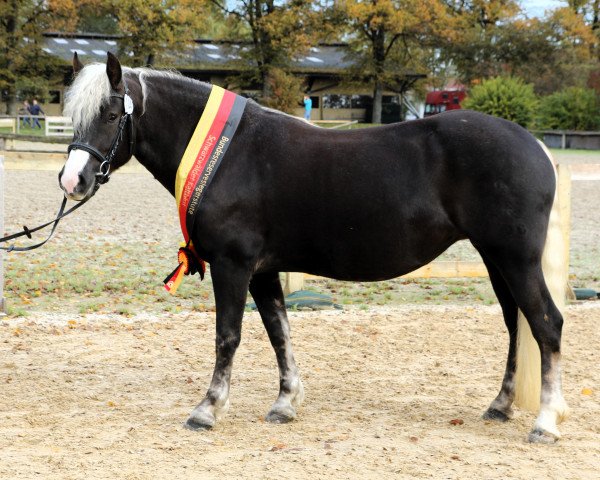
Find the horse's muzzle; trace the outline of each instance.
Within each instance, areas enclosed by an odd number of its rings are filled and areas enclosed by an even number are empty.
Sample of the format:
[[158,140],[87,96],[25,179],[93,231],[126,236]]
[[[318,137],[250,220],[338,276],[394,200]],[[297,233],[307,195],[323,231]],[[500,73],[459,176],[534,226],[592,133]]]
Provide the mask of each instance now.
[[95,183],[95,177],[91,177],[91,181],[88,181],[83,173],[78,173],[76,177],[68,179],[63,178],[64,172],[64,167],[58,175],[59,185],[68,199],[76,201],[81,201],[93,194]]
[[68,198],[76,201],[80,201],[93,195],[96,182],[96,177],[93,169],[95,162],[90,162],[90,157],[89,153],[81,150],[74,150],[70,153],[66,164],[60,172],[58,177],[60,187]]

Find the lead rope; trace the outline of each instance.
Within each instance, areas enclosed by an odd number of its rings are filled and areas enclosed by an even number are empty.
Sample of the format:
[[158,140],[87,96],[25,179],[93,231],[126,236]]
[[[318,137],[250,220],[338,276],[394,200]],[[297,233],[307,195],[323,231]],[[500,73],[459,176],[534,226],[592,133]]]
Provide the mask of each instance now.
[[95,188],[93,194],[75,205],[66,211],[65,210],[67,199],[66,195],[62,201],[55,219],[31,229],[24,225],[22,231],[0,238],[0,243],[4,243],[22,236],[26,236],[30,239],[32,239],[32,234],[52,224],[53,224],[52,228],[47,238],[41,242],[36,244],[24,247],[20,247],[13,245],[7,246],[0,246],[0,250],[4,250],[8,252],[17,251],[29,251],[40,247],[46,243],[53,235],[60,220],[82,206],[94,195],[100,185],[97,183]]

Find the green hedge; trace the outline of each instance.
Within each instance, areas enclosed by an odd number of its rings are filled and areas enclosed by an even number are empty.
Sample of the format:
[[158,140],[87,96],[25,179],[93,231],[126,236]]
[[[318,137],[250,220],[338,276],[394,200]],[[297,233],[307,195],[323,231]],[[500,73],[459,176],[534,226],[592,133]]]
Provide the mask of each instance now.
[[576,87],[571,87],[542,98],[540,104],[537,125],[539,129],[548,130],[600,130],[600,103],[595,90]]
[[463,104],[464,108],[475,110],[516,122],[524,127],[532,126],[538,101],[533,89],[533,85],[524,83],[521,79],[510,77],[496,77],[485,81],[471,89],[469,95]]
[[513,121],[527,128],[535,128],[541,130],[562,130],[595,131],[600,130],[600,99],[595,90],[577,87],[571,87],[544,97],[538,98],[533,91],[533,85],[524,83],[521,79],[513,77],[496,77],[485,81],[471,89],[467,98],[463,104],[464,108],[475,110]]

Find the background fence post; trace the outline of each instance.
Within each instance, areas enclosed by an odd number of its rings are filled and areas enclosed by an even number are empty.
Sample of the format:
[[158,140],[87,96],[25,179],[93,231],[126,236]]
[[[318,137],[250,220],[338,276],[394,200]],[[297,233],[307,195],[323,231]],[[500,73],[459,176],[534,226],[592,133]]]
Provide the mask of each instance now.
[[292,272],[286,272],[284,290],[284,294],[287,295],[296,291],[302,290],[304,286],[304,273]]
[[[0,154],[0,233],[3,237],[4,233],[4,156]],[[6,314],[6,307],[3,288],[4,286],[4,267],[3,263],[4,257],[4,251],[0,249],[0,315]]]
[[564,246],[565,270],[564,274],[566,283],[568,282],[570,263],[570,236],[571,230],[570,226],[571,222],[571,165],[558,163],[557,166],[557,190],[561,229],[563,237]]

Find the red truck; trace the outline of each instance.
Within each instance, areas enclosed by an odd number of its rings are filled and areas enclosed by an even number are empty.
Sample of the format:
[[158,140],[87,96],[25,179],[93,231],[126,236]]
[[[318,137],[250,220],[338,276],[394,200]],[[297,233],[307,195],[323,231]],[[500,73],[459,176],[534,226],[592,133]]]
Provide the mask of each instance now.
[[465,99],[466,95],[465,90],[440,90],[429,92],[426,97],[424,115],[425,117],[433,115],[449,110],[461,109],[461,102]]

